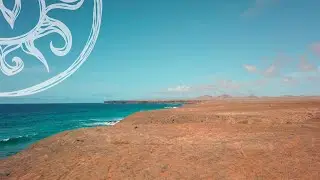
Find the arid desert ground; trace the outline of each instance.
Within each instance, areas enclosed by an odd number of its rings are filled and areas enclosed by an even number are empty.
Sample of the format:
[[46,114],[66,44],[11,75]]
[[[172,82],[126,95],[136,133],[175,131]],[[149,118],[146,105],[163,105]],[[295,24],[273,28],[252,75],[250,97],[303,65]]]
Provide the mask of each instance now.
[[188,104],[180,108],[135,113],[114,126],[90,128],[64,132],[40,141],[21,153],[0,161],[0,179],[64,179],[153,179],[246,179],[260,180],[265,179],[320,179],[320,98],[314,97],[298,97],[294,98],[253,98],[213,100],[192,104]]

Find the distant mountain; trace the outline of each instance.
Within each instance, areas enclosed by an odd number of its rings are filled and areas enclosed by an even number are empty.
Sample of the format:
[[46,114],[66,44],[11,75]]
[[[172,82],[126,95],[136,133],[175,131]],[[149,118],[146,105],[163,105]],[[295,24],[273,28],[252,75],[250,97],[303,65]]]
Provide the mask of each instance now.
[[227,94],[223,94],[217,97],[221,99],[231,98],[232,96]]
[[280,96],[283,97],[296,97],[292,95],[282,95],[284,96]]
[[213,96],[207,95],[203,95],[205,96],[200,96],[195,99],[199,100],[210,100],[214,98]]
[[249,98],[259,98],[259,97],[254,95],[250,95],[250,96],[247,97]]

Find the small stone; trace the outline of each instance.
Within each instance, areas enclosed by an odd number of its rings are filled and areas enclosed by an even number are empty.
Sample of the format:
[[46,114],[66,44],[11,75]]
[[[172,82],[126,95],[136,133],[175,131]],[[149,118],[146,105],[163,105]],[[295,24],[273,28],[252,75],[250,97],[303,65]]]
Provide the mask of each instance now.
[[0,172],[0,176],[10,176],[10,172]]

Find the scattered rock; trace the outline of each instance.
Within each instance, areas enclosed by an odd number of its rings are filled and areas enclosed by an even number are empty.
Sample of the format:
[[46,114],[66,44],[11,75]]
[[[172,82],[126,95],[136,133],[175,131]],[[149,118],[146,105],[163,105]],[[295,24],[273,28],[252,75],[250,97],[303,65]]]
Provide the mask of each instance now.
[[9,172],[0,172],[0,176],[10,176],[11,173]]
[[243,121],[239,121],[238,123],[243,124],[248,124],[249,123],[248,120],[241,120]]
[[168,164],[166,164],[161,167],[161,171],[162,173],[166,171],[167,171],[168,167]]

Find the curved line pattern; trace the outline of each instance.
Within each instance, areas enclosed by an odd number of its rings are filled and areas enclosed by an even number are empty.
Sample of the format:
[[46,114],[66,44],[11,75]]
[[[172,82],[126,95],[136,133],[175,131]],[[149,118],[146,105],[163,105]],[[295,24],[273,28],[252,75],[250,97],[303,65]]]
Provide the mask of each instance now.
[[[0,97],[11,97],[24,96],[34,94],[48,89],[60,83],[71,75],[79,69],[81,65],[85,62],[92,51],[93,49],[99,34],[101,24],[102,14],[102,0],[94,0],[93,17],[93,21],[91,30],[90,35],[86,44],[83,50],[79,56],[76,60],[69,68],[57,75],[41,83],[28,88],[10,92],[0,92]],[[61,0],[59,1],[68,2],[74,2],[77,0]]]
[[[60,48],[54,47],[52,42],[50,42],[50,48],[53,53],[58,56],[64,56],[71,50],[72,44],[72,36],[71,32],[67,26],[62,22],[48,16],[47,13],[52,10],[57,9],[62,9],[75,10],[81,7],[84,1],[85,0],[59,0],[64,3],[58,3],[52,4],[46,7],[45,0],[39,0],[40,12],[40,17],[35,29],[31,31],[24,36],[20,36],[15,38],[7,39],[4,41],[0,41],[0,64],[1,68],[0,69],[5,75],[10,76],[16,75],[17,73],[21,72],[24,66],[23,60],[19,57],[15,57],[12,61],[16,65],[10,65],[6,60],[6,55],[8,54],[6,51],[7,47],[13,45],[17,49],[21,48],[25,53],[36,57],[46,68],[49,72],[49,67],[47,62],[45,58],[41,52],[35,47],[34,42],[36,40],[52,33],[56,33],[60,35],[65,41],[65,45]],[[16,6],[21,7],[21,0],[15,0],[15,6],[12,11],[6,8],[1,0],[0,1],[0,8],[1,12],[11,12],[12,15],[6,18],[10,25],[14,22],[20,12],[16,10]],[[16,42],[15,45],[12,41]]]
[[[0,36],[0,44],[3,45],[9,45],[20,44],[24,42],[25,42],[26,39],[29,39],[33,37],[32,35],[36,32],[35,31],[41,27],[45,17],[44,14],[46,14],[46,5],[45,0],[39,0],[39,9],[40,13],[39,14],[39,18],[38,22],[34,28],[28,32],[22,35],[16,37],[8,38],[1,38]],[[4,8],[2,4],[2,8],[1,6],[1,3],[0,1],[0,10]],[[17,1],[19,0],[15,0]]]
[[10,9],[6,8],[3,2],[3,0],[0,0],[0,10],[2,13],[5,19],[13,30],[15,21],[19,14],[21,9],[21,0],[15,0],[15,1],[14,5],[13,10],[8,10]]

